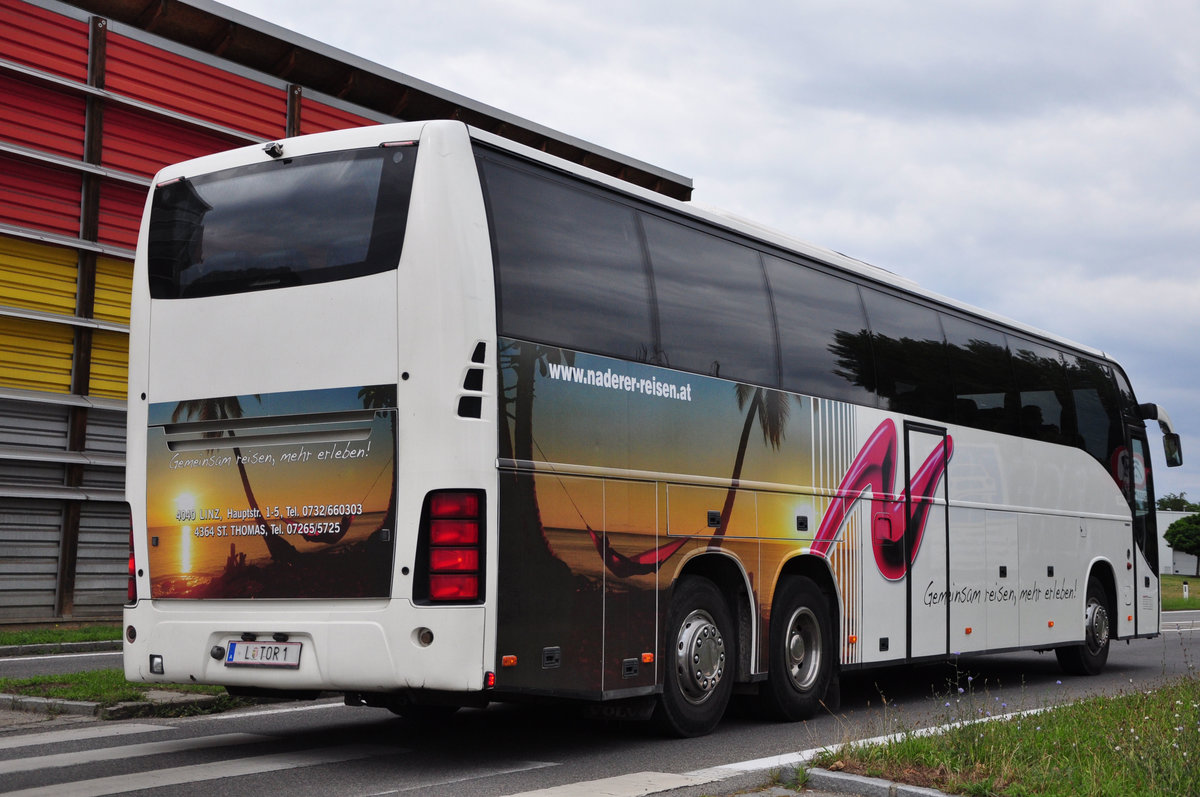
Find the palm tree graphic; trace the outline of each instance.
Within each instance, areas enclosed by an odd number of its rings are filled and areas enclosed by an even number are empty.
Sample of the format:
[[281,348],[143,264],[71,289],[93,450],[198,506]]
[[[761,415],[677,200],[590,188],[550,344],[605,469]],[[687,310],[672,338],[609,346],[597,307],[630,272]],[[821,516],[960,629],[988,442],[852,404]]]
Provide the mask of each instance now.
[[[192,421],[232,420],[243,417],[243,410],[237,396],[181,401],[172,413],[171,422]],[[284,538],[273,533],[263,520],[263,515],[252,489],[239,446],[234,446],[232,450],[249,507],[253,510],[255,522],[273,560],[280,562],[293,562],[297,554],[296,549]],[[235,436],[231,429],[204,433],[205,437]],[[255,399],[260,400],[256,394]]]
[[780,391],[738,383],[734,389],[739,410],[748,407],[735,458],[730,484],[721,512],[719,524],[713,533],[708,550],[718,549],[727,529],[739,485],[751,431],[757,418],[764,442],[778,452],[785,435],[785,428],[790,415],[789,394]]

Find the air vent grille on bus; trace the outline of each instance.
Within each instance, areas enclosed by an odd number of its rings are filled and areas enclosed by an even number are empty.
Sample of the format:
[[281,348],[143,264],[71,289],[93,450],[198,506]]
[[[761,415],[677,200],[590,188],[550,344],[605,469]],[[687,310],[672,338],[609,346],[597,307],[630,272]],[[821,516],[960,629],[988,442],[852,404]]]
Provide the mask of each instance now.
[[[469,367],[466,371],[462,386],[464,393],[460,395],[458,405],[458,416],[466,418],[481,418],[484,386],[484,369],[480,367]],[[486,343],[481,341],[476,344],[470,359],[472,364],[484,365],[486,355]]]

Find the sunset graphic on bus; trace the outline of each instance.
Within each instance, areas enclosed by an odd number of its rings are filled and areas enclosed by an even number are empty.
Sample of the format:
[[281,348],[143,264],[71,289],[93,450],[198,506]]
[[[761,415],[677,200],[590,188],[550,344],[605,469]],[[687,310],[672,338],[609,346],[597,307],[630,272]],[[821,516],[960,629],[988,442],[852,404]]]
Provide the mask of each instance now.
[[387,595],[394,524],[394,387],[390,399],[380,399],[378,388],[351,388],[265,396],[225,397],[153,405],[148,430],[147,520],[153,596],[164,598],[231,597],[338,597]]

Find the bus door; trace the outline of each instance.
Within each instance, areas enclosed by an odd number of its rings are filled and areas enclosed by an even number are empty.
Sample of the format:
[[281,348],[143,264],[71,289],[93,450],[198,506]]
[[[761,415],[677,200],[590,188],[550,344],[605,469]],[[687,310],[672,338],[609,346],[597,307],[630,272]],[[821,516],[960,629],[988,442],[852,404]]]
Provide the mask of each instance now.
[[954,597],[950,575],[947,468],[952,452],[952,441],[944,428],[905,422],[904,446],[905,488],[905,555],[907,563],[908,627],[908,658],[949,654],[949,623],[951,602]]
[[1135,634],[1158,632],[1159,622],[1158,538],[1153,507],[1153,491],[1150,458],[1145,430],[1139,426],[1130,426],[1128,430],[1129,444],[1127,461],[1122,464],[1122,479],[1131,509],[1134,550],[1134,598],[1136,602],[1135,619]]

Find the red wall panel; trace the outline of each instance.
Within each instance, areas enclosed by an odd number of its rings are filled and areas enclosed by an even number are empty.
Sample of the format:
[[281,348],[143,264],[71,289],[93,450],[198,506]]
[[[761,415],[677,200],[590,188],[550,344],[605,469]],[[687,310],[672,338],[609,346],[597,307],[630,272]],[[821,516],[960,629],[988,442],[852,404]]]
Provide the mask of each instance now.
[[6,157],[0,156],[0,222],[74,237],[78,237],[82,182],[80,175]]
[[0,73],[0,140],[49,153],[82,161],[84,150],[85,102],[82,97],[63,94]]
[[377,124],[375,120],[360,116],[352,113],[317,101],[302,97],[301,101],[300,122],[300,134],[307,134]]
[[87,79],[88,53],[88,27],[86,23],[35,7],[19,0],[0,0],[0,52],[3,58],[84,83]]
[[286,129],[286,91],[220,69],[110,32],[107,41],[105,86],[110,91],[266,139],[281,137]]
[[98,236],[101,243],[127,248],[131,250],[135,248],[140,224],[148,189],[121,183],[105,181],[101,183],[99,205],[99,227]]
[[243,145],[247,142],[234,140],[168,120],[113,106],[105,110],[102,166],[150,177],[163,166]]

